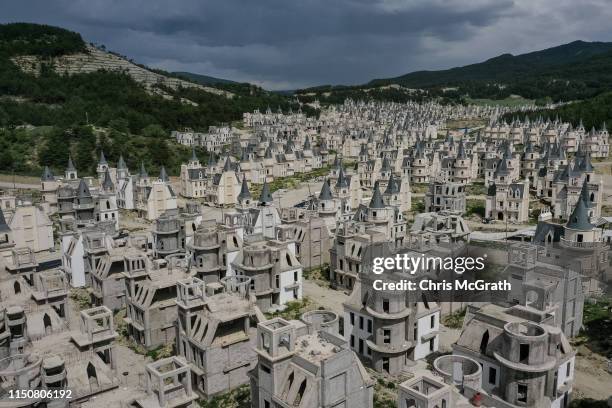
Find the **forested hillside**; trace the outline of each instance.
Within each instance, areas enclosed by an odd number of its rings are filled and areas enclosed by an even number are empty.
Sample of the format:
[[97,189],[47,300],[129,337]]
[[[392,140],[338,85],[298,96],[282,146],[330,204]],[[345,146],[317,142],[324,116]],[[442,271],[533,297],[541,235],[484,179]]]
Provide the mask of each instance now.
[[585,123],[600,126],[602,122],[610,120],[612,81],[612,42],[592,42],[577,41],[543,50],[515,56],[504,54],[480,63],[438,71],[420,71],[393,78],[374,80],[359,86],[322,86],[297,91],[301,101],[319,100],[322,104],[337,103],[348,97],[355,99],[383,99],[401,102],[426,98],[436,98],[443,103],[470,103],[474,100],[479,100],[483,103],[502,103],[520,100],[534,101],[536,105],[544,105],[551,102],[575,102],[556,110],[532,112],[533,116],[559,115],[562,119],[578,122],[581,116]]
[[398,84],[413,88],[430,88],[440,86],[450,86],[472,81],[496,83],[501,84],[510,83],[530,77],[557,75],[566,76],[566,68],[570,70],[568,77],[586,79],[585,75],[576,75],[576,71],[571,69],[578,63],[585,63],[594,57],[612,53],[612,43],[606,42],[595,42],[576,41],[543,50],[519,55],[503,54],[479,63],[438,71],[419,71],[393,78],[372,80],[368,85],[375,85]]
[[[599,130],[603,123],[612,124],[612,92],[608,92],[590,99],[565,105],[553,110],[539,110],[527,113],[526,115],[533,119],[540,117],[549,118],[552,120],[557,117],[570,122],[576,126],[582,121],[587,131],[593,127]],[[513,115],[507,115],[506,120],[510,121]]]
[[[171,146],[166,153],[160,141],[168,136],[171,130],[186,127],[204,131],[211,125],[239,120],[244,112],[257,108],[264,109],[268,106],[288,110],[291,105],[296,110],[298,105],[287,98],[249,85],[247,90],[232,84],[238,92],[231,99],[194,88],[162,89],[166,97],[153,93],[125,73],[101,71],[63,76],[44,64],[36,74],[26,73],[10,59],[19,55],[38,55],[45,58],[86,51],[86,45],[79,34],[54,27],[31,24],[0,24],[0,129],[3,148],[0,159],[0,172],[14,169],[19,172],[37,173],[45,163],[60,168],[70,152],[76,156],[79,150],[82,154],[77,163],[85,171],[92,171],[91,163],[104,144],[108,144],[110,160],[115,160],[119,157],[111,150],[122,151],[129,163],[136,158],[155,168],[166,161],[171,174],[177,172],[176,164],[180,162],[181,149]],[[83,137],[85,125],[92,125],[102,129],[94,135],[93,143],[89,136]],[[16,128],[25,126],[46,127],[37,132]]]

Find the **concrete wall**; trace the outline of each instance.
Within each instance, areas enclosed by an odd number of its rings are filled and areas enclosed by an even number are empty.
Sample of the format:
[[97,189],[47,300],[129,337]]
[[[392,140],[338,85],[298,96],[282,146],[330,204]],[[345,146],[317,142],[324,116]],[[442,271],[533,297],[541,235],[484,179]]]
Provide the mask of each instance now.
[[[418,360],[424,358],[431,353],[429,344],[429,340],[421,344],[421,337],[428,334],[439,330],[440,318],[440,314],[438,310],[425,316],[419,318],[417,324],[417,333],[418,337],[415,341],[414,356],[414,360]],[[438,350],[439,344],[439,337],[437,334],[434,340],[434,352]],[[434,316],[434,328],[431,327],[431,316]]]

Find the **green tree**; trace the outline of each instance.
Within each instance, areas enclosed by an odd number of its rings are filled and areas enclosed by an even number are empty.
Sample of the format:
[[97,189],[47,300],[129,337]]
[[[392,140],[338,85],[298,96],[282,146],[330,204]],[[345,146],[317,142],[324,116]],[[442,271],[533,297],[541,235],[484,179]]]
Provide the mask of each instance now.
[[13,156],[11,152],[8,148],[5,143],[1,143],[3,144],[0,144],[0,168],[3,168],[8,169],[14,166],[15,162]]
[[142,129],[142,135],[146,137],[161,138],[165,137],[167,134],[161,126],[157,124],[152,124],[148,125]]
[[1,107],[0,108],[0,127],[2,127],[6,126],[9,122],[9,117],[7,112]]
[[118,119],[113,119],[108,122],[108,127],[119,132],[127,133],[129,129],[129,124],[127,120],[123,118],[116,118]]
[[170,158],[170,151],[168,145],[167,140],[163,138],[151,138],[147,143],[150,156],[153,164],[157,166],[170,166],[169,160]]
[[90,126],[81,126],[76,131],[76,137],[77,141],[76,146],[76,153],[75,157],[76,161],[75,165],[78,169],[87,173],[93,172],[97,164],[97,160],[94,156],[96,149],[96,138]]
[[66,143],[66,133],[64,129],[54,128],[48,137],[48,139],[39,153],[39,160],[42,167],[46,165],[55,168],[62,168],[67,164],[69,153],[69,144]]

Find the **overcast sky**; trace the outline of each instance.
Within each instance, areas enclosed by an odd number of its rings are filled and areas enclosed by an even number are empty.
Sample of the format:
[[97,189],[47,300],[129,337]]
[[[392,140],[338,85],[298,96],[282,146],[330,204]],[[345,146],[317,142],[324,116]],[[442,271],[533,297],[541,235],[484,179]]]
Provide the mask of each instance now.
[[35,22],[61,26],[81,33],[86,41],[97,43],[147,65],[171,71],[186,71],[257,84],[269,89],[289,89],[326,84],[360,84],[375,78],[396,76],[416,70],[446,68],[480,61],[507,52],[515,54],[541,49],[580,39],[590,41],[612,41],[612,6],[608,0],[274,0],[22,0],[1,2],[0,22]]

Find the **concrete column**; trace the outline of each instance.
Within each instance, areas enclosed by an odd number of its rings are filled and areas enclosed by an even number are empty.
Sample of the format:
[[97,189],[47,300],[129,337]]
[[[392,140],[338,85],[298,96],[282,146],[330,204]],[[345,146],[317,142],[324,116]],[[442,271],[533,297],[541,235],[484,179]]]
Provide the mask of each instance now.
[[144,329],[145,343],[145,347],[148,347],[151,343],[150,322],[149,310],[145,310],[144,313],[144,325],[145,331]]
[[160,406],[163,407],[165,406],[165,400],[166,398],[164,388],[164,378],[160,376],[158,379],[159,382],[158,387],[158,391]]
[[187,371],[185,377],[184,381],[185,387],[187,390],[187,394],[191,396],[192,390],[191,375],[190,371]]
[[116,359],[115,361],[116,354],[114,349],[115,348],[111,346],[109,350],[110,357],[111,367],[115,372],[117,368],[116,365]]

